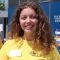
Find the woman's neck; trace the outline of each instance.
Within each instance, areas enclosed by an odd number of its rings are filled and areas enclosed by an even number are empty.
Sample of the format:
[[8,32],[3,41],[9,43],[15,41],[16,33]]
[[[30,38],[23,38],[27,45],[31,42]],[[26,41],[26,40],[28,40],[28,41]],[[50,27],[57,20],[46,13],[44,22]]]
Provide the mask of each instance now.
[[24,39],[28,40],[29,41],[34,40],[34,37],[32,33],[25,33],[24,35]]

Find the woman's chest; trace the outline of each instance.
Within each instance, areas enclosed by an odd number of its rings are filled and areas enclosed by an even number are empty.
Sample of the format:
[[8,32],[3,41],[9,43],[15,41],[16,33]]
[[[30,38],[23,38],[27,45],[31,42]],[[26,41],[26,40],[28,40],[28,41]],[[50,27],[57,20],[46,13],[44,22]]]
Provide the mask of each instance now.
[[8,54],[9,60],[51,60],[51,59],[44,56],[45,55],[41,55],[42,53],[41,54],[37,53],[35,53],[32,49],[32,47],[26,44],[24,44],[19,48],[13,48],[9,50],[11,51],[8,51]]
[[9,57],[8,55],[9,59],[10,60],[48,60],[46,58],[42,56],[38,56],[34,54],[32,54],[30,50],[29,52],[26,50],[24,50],[24,52],[20,50],[16,50],[14,51],[15,52],[11,51]]
[[8,55],[9,59],[10,60],[51,60],[49,59],[48,59],[45,57],[41,55],[39,56],[35,53],[29,48],[28,48],[24,47],[26,48],[16,49],[12,49],[9,53]]

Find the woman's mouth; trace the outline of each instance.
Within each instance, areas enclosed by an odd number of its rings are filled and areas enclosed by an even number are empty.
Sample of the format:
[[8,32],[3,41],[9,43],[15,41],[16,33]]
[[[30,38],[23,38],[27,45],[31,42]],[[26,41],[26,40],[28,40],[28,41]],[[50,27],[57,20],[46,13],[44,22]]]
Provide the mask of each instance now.
[[33,26],[29,25],[31,26],[25,26],[25,28],[29,30],[30,28],[31,30]]
[[25,25],[25,28],[28,30],[33,28],[35,26],[32,24],[28,25]]

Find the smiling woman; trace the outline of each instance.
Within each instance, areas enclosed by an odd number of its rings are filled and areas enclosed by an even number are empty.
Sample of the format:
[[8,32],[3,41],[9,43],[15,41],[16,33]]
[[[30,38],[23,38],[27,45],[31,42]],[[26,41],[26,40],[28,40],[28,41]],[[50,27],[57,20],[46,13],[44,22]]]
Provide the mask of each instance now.
[[51,33],[51,28],[49,23],[48,20],[47,16],[45,14],[41,8],[42,7],[37,6],[39,5],[33,2],[25,2],[23,3],[17,8],[16,13],[13,18],[13,22],[12,20],[10,35],[9,33],[10,40],[6,41],[6,42],[1,49],[0,54],[0,59],[3,60],[60,60],[60,57],[58,52],[55,46],[55,42],[54,38]]

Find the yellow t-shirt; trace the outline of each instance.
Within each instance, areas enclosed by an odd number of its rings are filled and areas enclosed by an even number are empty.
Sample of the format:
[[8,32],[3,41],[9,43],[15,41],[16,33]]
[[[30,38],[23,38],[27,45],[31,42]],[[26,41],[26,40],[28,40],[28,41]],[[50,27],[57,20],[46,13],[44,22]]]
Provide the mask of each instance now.
[[[56,48],[53,49],[48,55],[45,55],[42,53],[42,50],[40,51],[40,49],[37,49],[35,48],[37,52],[40,52],[38,53],[39,55],[37,55],[37,53],[34,52],[32,49],[33,48],[33,41],[26,41],[26,40],[22,40],[22,39],[15,40],[14,38],[13,40],[9,40],[3,46],[0,52],[0,60],[60,60],[59,54],[58,51],[56,50]],[[39,54],[39,53],[41,53]],[[36,46],[37,46],[37,45]],[[39,51],[38,50],[39,50]],[[41,55],[40,55],[41,54]]]

